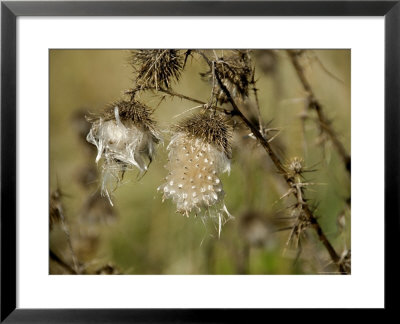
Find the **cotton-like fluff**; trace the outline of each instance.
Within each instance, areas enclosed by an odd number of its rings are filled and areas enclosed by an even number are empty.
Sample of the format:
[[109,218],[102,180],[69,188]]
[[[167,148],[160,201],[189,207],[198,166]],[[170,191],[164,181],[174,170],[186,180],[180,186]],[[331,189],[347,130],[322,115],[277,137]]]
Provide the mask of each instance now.
[[163,193],[163,199],[172,199],[176,206],[178,212],[188,216],[192,214],[211,217],[218,220],[218,234],[220,235],[222,223],[228,218],[232,217],[229,213],[224,203],[224,193],[222,184],[219,174],[230,171],[231,146],[230,148],[231,129],[224,116],[208,112],[204,112],[195,115],[176,126],[168,148],[168,162],[165,168],[169,171],[164,183],[157,189]]
[[155,153],[155,147],[160,142],[161,138],[159,133],[156,129],[155,123],[151,116],[151,110],[146,106],[134,100],[129,101],[120,101],[113,103],[107,107],[104,113],[96,118],[88,118],[92,122],[92,126],[87,136],[87,141],[97,147],[98,152],[96,158],[96,164],[102,159],[101,182],[101,195],[108,197],[112,206],[111,194],[118,186],[123,176],[124,172],[135,167],[143,174],[147,169],[148,165],[152,160]]

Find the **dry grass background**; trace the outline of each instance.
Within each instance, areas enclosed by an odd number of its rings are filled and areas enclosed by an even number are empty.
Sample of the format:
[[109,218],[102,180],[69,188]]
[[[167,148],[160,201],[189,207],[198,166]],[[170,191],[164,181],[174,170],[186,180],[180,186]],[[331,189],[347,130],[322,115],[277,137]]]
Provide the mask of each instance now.
[[[129,274],[277,274],[328,273],[334,270],[330,264],[328,254],[311,230],[307,231],[303,241],[301,255],[296,262],[297,250],[289,247],[285,249],[289,231],[267,232],[286,227],[275,218],[284,216],[291,199],[278,200],[287,190],[287,185],[276,172],[266,153],[242,132],[234,137],[231,175],[222,175],[228,210],[236,217],[224,225],[220,240],[212,222],[203,223],[200,218],[187,218],[175,213],[175,206],[169,201],[161,202],[161,194],[156,191],[165,176],[166,150],[169,136],[168,131],[164,133],[164,145],[159,147],[156,157],[145,176],[138,180],[135,172],[126,175],[123,185],[114,194],[114,208],[99,204],[96,211],[91,211],[95,218],[105,214],[115,214],[107,224],[90,219],[82,222],[85,200],[96,191],[98,183],[89,177],[89,183],[83,185],[78,180],[95,166],[91,144],[84,141],[78,132],[77,114],[87,111],[98,112],[108,103],[120,97],[123,91],[132,87],[134,76],[127,61],[129,50],[50,50],[50,192],[60,187],[64,210],[70,230],[73,247],[80,262],[90,274],[99,270]],[[283,158],[303,157],[306,165],[318,171],[305,174],[308,180],[321,184],[308,189],[307,194],[315,206],[319,222],[339,254],[350,245],[350,213],[346,209],[346,199],[350,197],[350,181],[342,162],[328,140],[322,143],[314,115],[311,110],[303,128],[301,116],[305,111],[305,94],[287,54],[283,49],[267,53],[258,64],[256,73],[262,117],[270,126],[281,129],[280,134],[272,143]],[[306,74],[318,99],[344,146],[350,153],[350,50],[314,50],[306,52],[302,60]],[[175,91],[207,102],[211,86],[199,78],[199,73],[208,69],[199,58],[190,58],[179,83],[172,86]],[[160,104],[160,97],[145,93],[141,98],[148,106],[156,108],[155,115],[162,129],[167,129],[188,114],[173,118],[198,104],[183,100],[167,98]],[[71,264],[71,258],[62,229],[56,226],[50,233],[50,248],[67,263]],[[50,262],[50,273],[64,273],[63,269],[54,262]],[[337,224],[346,219],[344,230]],[[260,235],[262,243],[252,242]],[[336,80],[327,70],[343,81]],[[339,217],[345,210],[345,218]]]

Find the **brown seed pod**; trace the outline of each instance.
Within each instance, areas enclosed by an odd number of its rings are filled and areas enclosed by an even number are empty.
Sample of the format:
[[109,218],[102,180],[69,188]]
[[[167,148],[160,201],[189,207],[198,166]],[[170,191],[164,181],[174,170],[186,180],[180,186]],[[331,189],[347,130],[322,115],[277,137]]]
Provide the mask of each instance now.
[[170,49],[157,49],[153,50],[145,49],[137,50],[132,51],[129,61],[133,68],[136,74],[136,84],[140,89],[149,88],[169,88],[173,80],[178,80],[183,69],[185,55],[183,51]]

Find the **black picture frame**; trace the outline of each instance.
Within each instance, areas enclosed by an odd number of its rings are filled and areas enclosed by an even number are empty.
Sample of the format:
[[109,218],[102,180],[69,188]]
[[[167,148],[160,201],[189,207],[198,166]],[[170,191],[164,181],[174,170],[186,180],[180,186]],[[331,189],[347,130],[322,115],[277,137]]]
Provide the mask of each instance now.
[[[252,321],[270,310],[239,310],[218,309],[210,310],[175,309],[16,309],[16,188],[16,165],[17,161],[16,150],[17,127],[16,122],[16,40],[17,35],[16,20],[18,16],[384,16],[385,20],[385,310],[395,309],[397,302],[394,293],[399,282],[395,264],[398,254],[396,238],[400,235],[399,209],[400,205],[399,184],[400,180],[399,167],[400,146],[399,142],[400,64],[400,0],[394,1],[131,1],[73,2],[63,1],[21,2],[5,1],[1,3],[1,318],[1,322],[10,323],[98,323],[159,322],[237,322],[246,317],[245,322]],[[371,255],[371,267],[374,261]]]

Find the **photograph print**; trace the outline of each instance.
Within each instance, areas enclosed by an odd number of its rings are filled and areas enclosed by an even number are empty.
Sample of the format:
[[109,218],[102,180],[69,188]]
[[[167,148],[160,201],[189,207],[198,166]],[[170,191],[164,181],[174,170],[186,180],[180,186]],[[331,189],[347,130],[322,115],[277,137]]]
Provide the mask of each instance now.
[[351,51],[346,49],[138,49],[49,49],[50,89],[49,117],[50,123],[49,155],[50,171],[49,206],[49,275],[144,275],[200,275],[268,275],[279,274],[350,275],[351,269]]

